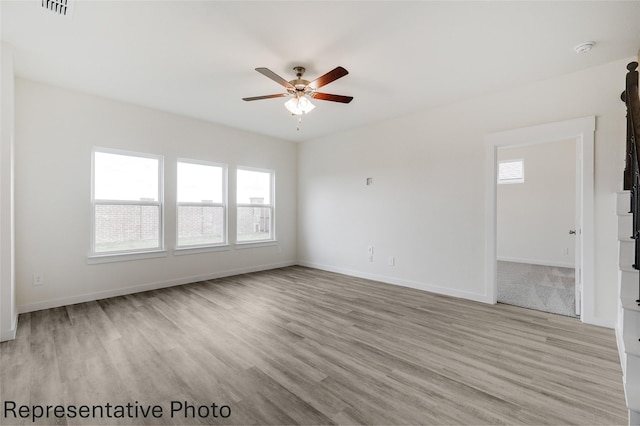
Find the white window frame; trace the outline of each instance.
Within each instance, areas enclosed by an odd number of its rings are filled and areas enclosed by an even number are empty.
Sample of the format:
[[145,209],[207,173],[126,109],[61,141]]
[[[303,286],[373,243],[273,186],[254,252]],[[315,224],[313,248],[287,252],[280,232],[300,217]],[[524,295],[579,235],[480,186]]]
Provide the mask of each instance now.
[[[497,176],[497,184],[513,184],[524,183],[524,178],[525,168],[524,159],[511,159],[507,160],[501,160],[497,162],[498,164],[497,166],[498,168],[496,172]],[[509,179],[500,179],[500,165],[504,163],[515,163],[520,161],[521,167],[522,172],[521,177],[517,178]]]
[[[176,159],[176,246],[175,250],[183,251],[195,250],[201,252],[197,249],[214,248],[228,247],[228,165],[221,163],[209,162],[207,161],[181,158]],[[223,241],[219,243],[191,245],[179,245],[179,206],[214,207],[222,207],[223,211]],[[208,166],[222,168],[222,203],[194,202],[177,202],[178,192],[178,163],[184,163]]]
[[[243,166],[237,166],[236,171],[236,222],[235,237],[237,246],[248,245],[259,245],[264,244],[268,245],[277,241],[276,239],[275,216],[275,170]],[[237,212],[239,207],[260,208],[270,208],[270,238],[266,239],[238,241],[238,235]],[[270,184],[269,188],[270,192],[270,204],[262,204],[240,203],[237,202],[237,193],[238,189],[237,172],[241,170],[254,172],[269,173],[270,177]]]
[[[163,200],[164,194],[164,161],[163,156],[153,154],[117,149],[98,147],[93,147],[91,154],[91,235],[90,242],[89,263],[98,263],[125,260],[132,260],[153,257],[160,257],[165,255],[164,244],[164,204]],[[121,205],[154,206],[158,206],[159,224],[158,247],[137,249],[132,249],[102,252],[95,252],[95,233],[96,205]],[[103,153],[135,157],[145,158],[158,160],[158,201],[137,200],[135,201],[125,200],[95,200],[95,159],[96,153]]]

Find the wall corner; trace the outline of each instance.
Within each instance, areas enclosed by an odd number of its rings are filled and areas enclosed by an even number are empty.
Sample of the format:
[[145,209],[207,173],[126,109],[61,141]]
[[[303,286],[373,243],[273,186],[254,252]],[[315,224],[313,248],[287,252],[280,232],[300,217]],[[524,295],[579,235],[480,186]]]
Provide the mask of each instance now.
[[14,121],[15,108],[14,91],[14,74],[12,50],[10,46],[3,42],[0,46],[0,104],[2,113],[0,117],[0,341],[9,340],[15,338],[17,323],[17,316],[15,290],[14,196]]

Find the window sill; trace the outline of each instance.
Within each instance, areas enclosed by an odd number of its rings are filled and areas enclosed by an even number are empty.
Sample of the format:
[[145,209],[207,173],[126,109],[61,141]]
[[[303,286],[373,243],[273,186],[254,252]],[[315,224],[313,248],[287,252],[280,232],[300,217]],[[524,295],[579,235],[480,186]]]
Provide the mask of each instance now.
[[98,264],[118,262],[156,258],[167,257],[167,250],[155,250],[153,251],[108,254],[99,254],[89,255],[87,259],[87,264]]
[[277,240],[265,240],[263,241],[254,241],[240,242],[236,242],[235,247],[236,250],[264,247],[275,246],[279,245]]
[[195,254],[204,253],[226,251],[230,250],[229,244],[223,244],[225,245],[207,246],[178,247],[173,250],[173,254],[176,256]]
[[516,179],[512,180],[498,180],[497,183],[498,185],[507,184],[520,184],[524,183],[524,179]]

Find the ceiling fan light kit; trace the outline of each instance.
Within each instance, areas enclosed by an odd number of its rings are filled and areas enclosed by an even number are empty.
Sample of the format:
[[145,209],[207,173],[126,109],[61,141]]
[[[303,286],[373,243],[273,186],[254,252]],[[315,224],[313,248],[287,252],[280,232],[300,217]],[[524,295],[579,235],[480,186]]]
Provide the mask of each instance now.
[[299,95],[290,99],[284,104],[285,108],[289,111],[294,115],[300,115],[308,113],[316,107],[312,104],[310,100],[303,95]]
[[354,98],[349,96],[338,95],[316,92],[317,89],[342,77],[348,74],[348,71],[342,67],[338,67],[311,82],[301,79],[306,69],[300,65],[293,68],[296,74],[296,79],[288,81],[266,68],[256,68],[255,70],[285,87],[287,93],[244,98],[245,101],[250,101],[282,97],[291,97],[284,105],[291,114],[299,117],[297,130],[299,130],[302,115],[306,114],[313,110],[315,107],[309,98],[342,103],[349,103]]

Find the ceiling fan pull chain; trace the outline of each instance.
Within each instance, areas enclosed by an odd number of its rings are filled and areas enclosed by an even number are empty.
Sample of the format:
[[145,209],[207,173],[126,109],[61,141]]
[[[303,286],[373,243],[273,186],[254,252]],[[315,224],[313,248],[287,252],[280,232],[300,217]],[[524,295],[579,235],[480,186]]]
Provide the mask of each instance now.
[[298,117],[296,130],[299,131],[302,123],[302,115],[299,115]]

